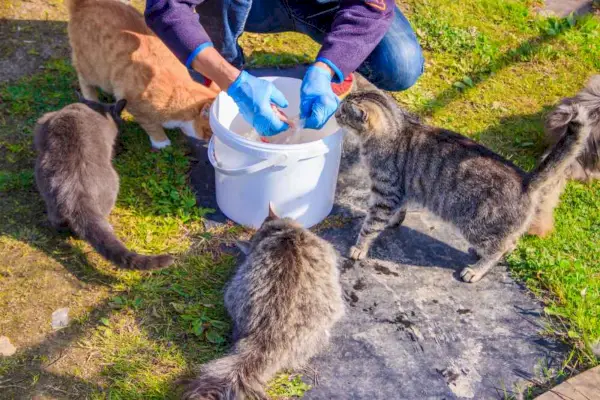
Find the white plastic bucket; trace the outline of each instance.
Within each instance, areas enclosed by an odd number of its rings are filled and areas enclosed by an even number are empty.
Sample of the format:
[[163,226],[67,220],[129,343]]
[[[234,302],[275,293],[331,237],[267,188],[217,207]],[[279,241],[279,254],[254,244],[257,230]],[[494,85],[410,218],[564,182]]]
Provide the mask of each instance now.
[[[223,91],[218,95],[211,108],[210,123],[213,133],[208,149],[209,160],[215,169],[216,197],[220,209],[230,219],[244,226],[258,228],[267,216],[269,202],[273,203],[278,216],[293,218],[305,227],[311,227],[326,218],[333,206],[342,148],[343,133],[332,117],[321,131],[311,131],[322,139],[303,144],[279,145],[251,141],[233,132],[247,133],[251,128],[241,115],[235,102]],[[289,107],[284,110],[290,118],[299,114],[299,96],[301,83],[299,79],[279,77],[267,77],[289,100]]]

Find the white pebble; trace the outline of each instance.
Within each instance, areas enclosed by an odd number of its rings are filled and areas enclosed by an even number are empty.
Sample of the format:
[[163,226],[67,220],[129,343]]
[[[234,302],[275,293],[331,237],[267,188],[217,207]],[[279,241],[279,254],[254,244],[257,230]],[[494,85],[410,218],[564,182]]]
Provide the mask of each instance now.
[[56,330],[58,330],[67,327],[69,323],[69,315],[68,317],[69,309],[67,308],[62,308],[53,312],[52,317],[52,328]]
[[0,355],[3,356],[12,356],[16,351],[16,347],[10,342],[9,338],[5,336],[1,336],[0,339]]

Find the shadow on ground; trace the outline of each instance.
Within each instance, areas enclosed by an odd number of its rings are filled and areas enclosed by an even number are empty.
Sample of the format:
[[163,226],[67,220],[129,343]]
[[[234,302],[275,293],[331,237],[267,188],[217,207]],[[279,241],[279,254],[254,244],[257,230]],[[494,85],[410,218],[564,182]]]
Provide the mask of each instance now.
[[22,76],[26,76],[39,71],[40,66],[47,60],[51,58],[61,58],[68,57],[70,52],[66,31],[67,27],[66,22],[58,21],[18,20],[0,18],[0,35],[3,39],[0,43],[0,83],[12,80]]

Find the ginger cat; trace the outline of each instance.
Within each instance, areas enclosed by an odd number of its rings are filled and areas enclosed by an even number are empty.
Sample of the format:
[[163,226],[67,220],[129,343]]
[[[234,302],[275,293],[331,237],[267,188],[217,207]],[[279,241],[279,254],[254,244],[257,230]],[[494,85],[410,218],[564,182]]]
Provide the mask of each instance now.
[[149,136],[154,149],[161,149],[171,144],[163,128],[179,128],[188,136],[200,139],[208,139],[212,134],[208,123],[207,112],[218,92],[214,87],[208,88],[194,81],[186,68],[148,28],[142,15],[132,7],[115,0],[68,0],[70,19],[68,26],[69,39],[72,49],[72,59],[77,72],[82,94],[86,100],[98,101],[96,87],[114,95],[117,100],[127,99],[127,109]]

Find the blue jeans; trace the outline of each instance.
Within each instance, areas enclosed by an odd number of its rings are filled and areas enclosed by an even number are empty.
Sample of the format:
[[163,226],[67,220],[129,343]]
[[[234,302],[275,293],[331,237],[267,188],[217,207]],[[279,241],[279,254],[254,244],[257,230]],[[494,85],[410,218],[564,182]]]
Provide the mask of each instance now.
[[[239,68],[243,67],[244,59],[242,50],[238,44],[238,38],[245,31],[257,33],[274,33],[290,31],[304,33],[320,44],[331,26],[338,4],[337,0],[207,0],[196,8],[201,22],[217,49],[227,61]],[[412,86],[423,72],[424,61],[421,49],[416,37],[409,23],[397,7],[393,22],[383,39],[358,69],[359,73],[379,88],[392,91],[405,90]]]

